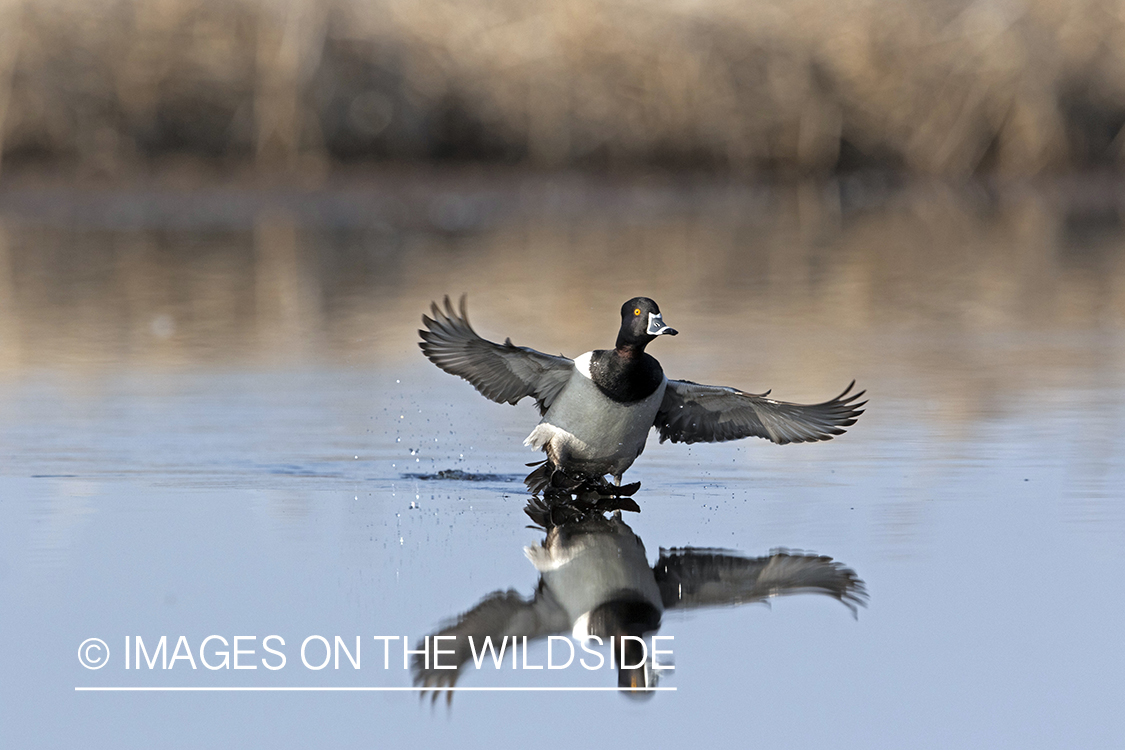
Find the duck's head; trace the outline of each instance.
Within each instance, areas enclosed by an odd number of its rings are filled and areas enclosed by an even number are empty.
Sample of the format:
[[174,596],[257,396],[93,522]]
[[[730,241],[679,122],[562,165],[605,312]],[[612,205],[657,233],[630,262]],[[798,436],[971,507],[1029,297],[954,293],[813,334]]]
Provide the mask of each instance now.
[[605,639],[614,636],[614,658],[618,672],[618,687],[624,689],[626,695],[636,698],[651,698],[653,693],[649,688],[655,687],[658,677],[653,671],[653,663],[644,641],[644,636],[657,631],[661,623],[661,613],[648,601],[641,596],[622,591],[622,598],[603,603],[588,614],[586,623],[587,633]]
[[658,305],[651,299],[644,297],[636,297],[624,303],[621,310],[622,322],[616,345],[617,349],[632,348],[643,349],[648,343],[660,335],[677,335],[678,331],[666,325],[663,320]]

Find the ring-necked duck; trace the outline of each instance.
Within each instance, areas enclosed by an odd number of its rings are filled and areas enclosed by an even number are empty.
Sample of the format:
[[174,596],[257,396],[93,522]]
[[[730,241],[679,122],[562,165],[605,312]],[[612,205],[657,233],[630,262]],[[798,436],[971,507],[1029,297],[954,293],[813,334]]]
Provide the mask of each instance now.
[[661,442],[721,442],[755,435],[780,444],[826,440],[843,433],[862,413],[861,392],[849,395],[855,381],[834,399],[814,405],[788,403],[734,389],[666,378],[659,363],[644,348],[659,335],[677,335],[677,331],[664,323],[658,304],[644,296],[631,299],[621,307],[622,322],[614,349],[589,351],[573,360],[514,345],[507,339],[503,345],[482,339],[469,324],[464,295],[458,312],[447,295],[443,309],[432,303],[432,318],[424,315],[420,346],[426,357],[439,367],[470,382],[482,394],[493,401],[514,404],[528,395],[534,398],[543,417],[524,443],[547,453],[547,461],[525,480],[533,492],[560,485],[559,468],[565,481],[601,480],[608,473],[620,484],[622,475],[643,451],[650,428],[658,428]]
[[[867,602],[866,586],[853,570],[827,556],[776,549],[767,556],[752,558],[727,550],[683,547],[659,550],[659,560],[651,566],[644,544],[617,511],[607,518],[600,508],[583,508],[541,502],[533,499],[524,510],[546,535],[539,545],[525,547],[525,554],[541,575],[533,595],[526,597],[511,589],[495,591],[433,635],[446,639],[442,668],[424,652],[413,656],[414,684],[437,690],[455,686],[470,659],[486,652],[486,638],[491,640],[493,658],[475,662],[478,668],[490,663],[500,667],[505,649],[510,652],[522,644],[562,633],[583,645],[595,636],[599,645],[613,637],[619,688],[646,690],[656,686],[655,658],[648,660],[635,640],[658,631],[665,611],[685,611],[750,604],[783,595],[812,593],[830,596],[846,606],[854,613]],[[415,647],[427,651],[431,637]]]

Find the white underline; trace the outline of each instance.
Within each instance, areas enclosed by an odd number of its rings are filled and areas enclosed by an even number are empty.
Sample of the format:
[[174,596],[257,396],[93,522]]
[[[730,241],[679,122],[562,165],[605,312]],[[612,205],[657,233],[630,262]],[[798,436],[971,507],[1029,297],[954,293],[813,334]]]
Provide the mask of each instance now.
[[495,692],[561,692],[565,691],[610,692],[620,692],[625,691],[638,692],[677,691],[676,687],[631,688],[615,687],[371,687],[304,687],[290,686],[268,687],[142,687],[108,686],[86,687],[76,686],[74,690],[80,692],[437,692],[460,691]]

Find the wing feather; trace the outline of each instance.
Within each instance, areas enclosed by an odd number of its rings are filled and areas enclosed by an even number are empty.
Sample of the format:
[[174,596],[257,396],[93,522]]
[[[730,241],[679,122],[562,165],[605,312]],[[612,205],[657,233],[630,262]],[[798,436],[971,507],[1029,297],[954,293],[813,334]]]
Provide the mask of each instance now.
[[[443,652],[440,658],[442,669],[434,662],[437,658],[431,649],[428,660],[424,654],[416,654],[411,661],[415,684],[430,688],[452,687],[465,670],[461,668],[475,655],[479,658],[486,652],[486,639],[490,638],[493,645],[493,656],[498,655],[502,646],[509,655],[513,647],[504,638],[509,635],[513,641],[521,636],[535,639],[564,631],[570,626],[566,613],[541,585],[534,598],[526,599],[513,590],[493,592],[480,601],[473,609],[442,625],[440,631],[431,635],[452,636],[451,642],[445,639],[439,644]],[[483,663],[493,663],[493,658],[485,658]],[[448,669],[455,664],[458,669]],[[433,648],[439,647],[436,641]]]
[[776,596],[800,593],[816,593],[831,596],[855,611],[856,607],[864,604],[867,596],[864,584],[851,569],[828,557],[781,549],[773,550],[769,557],[749,558],[724,550],[683,548],[662,550],[654,571],[665,608],[688,609],[712,606],[730,606],[760,601]]
[[462,296],[457,312],[449,297],[445,296],[443,310],[436,302],[431,305],[432,317],[423,315],[424,330],[418,330],[422,340],[419,345],[426,357],[441,369],[466,380],[487,398],[496,402],[514,404],[526,396],[535,397],[540,413],[544,414],[569,380],[574,370],[573,361],[565,357],[548,355],[526,347],[517,347],[507,340],[501,345],[484,339],[471,328],[467,314],[466,296]]
[[768,393],[752,394],[728,387],[704,385],[689,381],[669,380],[661,407],[656,416],[655,425],[660,430],[660,440],[686,443],[727,441],[752,436],[765,438],[779,444],[827,440],[842,433],[857,420],[866,401],[858,402],[864,391],[848,395],[854,385],[854,381],[837,397],[819,404],[808,405],[791,403],[767,398]]

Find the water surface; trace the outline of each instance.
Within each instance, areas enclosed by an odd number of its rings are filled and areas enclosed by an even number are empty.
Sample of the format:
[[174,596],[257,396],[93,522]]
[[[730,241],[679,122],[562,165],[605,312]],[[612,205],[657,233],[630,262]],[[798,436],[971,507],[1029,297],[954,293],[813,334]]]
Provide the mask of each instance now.
[[[222,190],[0,189],[0,632],[4,637],[0,738],[13,746],[375,745],[441,741],[474,746],[533,741],[547,732],[561,742],[682,742],[791,747],[1112,747],[1125,730],[1117,708],[1125,691],[1120,568],[1125,559],[1125,447],[1119,434],[1125,400],[1125,249],[1115,185],[1008,188],[891,187],[866,181],[788,188],[688,183],[459,175],[434,179],[378,180],[311,194]],[[414,333],[431,300],[464,292],[481,335],[571,356],[612,343],[620,301],[639,293],[655,298],[681,335],[651,346],[669,375],[805,401],[828,399],[855,377],[872,401],[849,433],[825,444],[775,446],[759,440],[689,447],[651,443],[626,478],[642,482],[637,512],[622,515],[655,564],[660,548],[707,546],[759,558],[778,548],[824,554],[856,572],[870,597],[857,616],[829,597],[807,594],[665,617],[659,634],[673,636],[675,669],[663,673],[662,692],[640,702],[608,692],[459,692],[448,709],[407,692],[75,693],[75,686],[410,687],[398,644],[385,670],[380,636],[405,635],[413,644],[498,590],[533,596],[539,576],[522,551],[544,538],[524,514],[525,437],[537,420],[533,405],[494,405],[421,358]],[[207,636],[251,636],[257,665],[269,634],[285,638],[284,669],[123,668],[125,637],[186,639],[195,656]],[[487,669],[461,674],[460,687],[614,687],[612,671]],[[362,641],[362,666],[309,670],[300,663],[300,641],[311,635]],[[108,643],[108,666],[88,671],[75,658],[80,643],[94,636]],[[545,663],[546,645],[529,650],[529,664]]]

